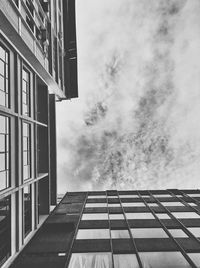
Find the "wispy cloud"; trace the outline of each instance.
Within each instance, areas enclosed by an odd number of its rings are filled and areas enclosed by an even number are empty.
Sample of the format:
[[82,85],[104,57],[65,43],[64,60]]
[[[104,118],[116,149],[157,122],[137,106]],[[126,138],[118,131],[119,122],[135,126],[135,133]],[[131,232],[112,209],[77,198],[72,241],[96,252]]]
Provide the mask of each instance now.
[[[200,5],[199,0],[112,0],[108,1],[88,0],[78,0],[77,4],[79,61],[79,80],[80,100],[73,105],[67,103],[59,104],[58,109],[59,138],[58,142],[59,162],[60,191],[71,190],[113,188],[123,189],[134,188],[199,187],[200,159],[200,125],[198,118],[200,111],[200,65],[198,58],[200,51],[200,21],[199,17]],[[62,123],[60,117],[63,112],[70,114]],[[74,117],[70,110],[78,107],[78,111]]]

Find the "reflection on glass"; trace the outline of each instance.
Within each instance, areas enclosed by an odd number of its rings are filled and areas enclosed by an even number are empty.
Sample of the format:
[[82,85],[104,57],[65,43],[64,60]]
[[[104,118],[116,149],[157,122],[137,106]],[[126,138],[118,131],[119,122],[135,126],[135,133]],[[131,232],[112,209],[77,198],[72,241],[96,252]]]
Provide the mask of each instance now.
[[30,139],[31,128],[30,124],[23,122],[23,179],[26,180],[30,178],[31,176],[31,137]]
[[121,220],[122,219],[123,220],[124,219],[124,215],[122,214],[109,214],[109,216],[110,220],[114,220],[117,219]]
[[187,218],[200,218],[200,215],[194,212],[172,212],[173,215],[177,218],[184,218],[182,219]]
[[117,268],[138,268],[140,267],[138,263],[137,258],[135,254],[115,254],[113,255],[114,263],[114,267]]
[[24,233],[26,237],[30,232],[32,228],[32,217],[31,200],[31,187],[30,185],[25,187],[24,188]]
[[86,198],[90,199],[97,198],[106,198],[106,196],[104,195],[90,195]]
[[128,219],[155,219],[152,213],[126,213],[127,220]]
[[11,210],[10,203],[10,197],[5,197],[7,198],[0,199],[0,242],[0,266],[8,259],[11,254],[11,227],[10,208]]
[[82,218],[82,220],[108,220],[108,214],[104,213],[83,213]]
[[112,258],[111,253],[107,253],[101,252],[103,253],[74,253],[72,254],[68,268],[112,268]]
[[107,203],[86,203],[85,207],[87,208],[94,207],[107,207]]
[[160,219],[170,219],[170,216],[166,213],[156,213],[156,216]]
[[108,207],[120,207],[121,206],[120,203],[108,203]]
[[180,202],[161,202],[162,205],[167,206],[184,206],[184,204]]
[[197,206],[197,204],[192,202],[188,202],[188,205],[193,206]]
[[200,227],[189,227],[191,228],[187,228],[194,236],[199,237],[200,237]]
[[180,252],[140,252],[139,254],[142,261],[144,267],[147,268],[189,268],[191,267],[189,264]]
[[109,229],[79,229],[77,235],[76,239],[109,239],[110,237]]
[[186,233],[182,230],[180,229],[168,229],[168,230],[171,234],[173,237],[178,237],[176,238],[181,237],[188,237]]
[[128,230],[111,230],[111,238],[114,239],[126,238],[130,238],[130,236]]
[[23,68],[22,75],[22,111],[23,115],[31,116],[30,115],[30,74],[27,70]]
[[160,206],[156,203],[148,203],[147,202],[148,206],[153,207],[157,206],[156,207]]
[[169,194],[154,194],[153,196],[157,198],[164,197],[164,198],[169,197],[173,197]]
[[125,207],[145,207],[145,204],[142,202],[135,202],[133,203],[123,203],[122,205]]
[[134,238],[168,238],[168,236],[165,231],[161,228],[133,228],[135,229],[131,229],[132,234]]
[[200,253],[188,253],[189,256],[195,264],[199,267],[200,267]]
[[140,196],[136,195],[119,195],[121,199],[122,198],[138,198]]

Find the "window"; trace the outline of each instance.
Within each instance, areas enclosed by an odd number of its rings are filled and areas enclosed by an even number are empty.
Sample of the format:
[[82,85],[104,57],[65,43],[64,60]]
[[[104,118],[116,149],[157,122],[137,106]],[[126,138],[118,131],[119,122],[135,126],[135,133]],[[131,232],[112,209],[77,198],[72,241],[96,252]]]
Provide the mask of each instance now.
[[168,238],[168,236],[165,231],[161,228],[133,228],[135,229],[131,229],[131,231],[134,239],[135,238]]
[[139,255],[143,264],[144,267],[163,268],[182,268],[186,267],[189,268],[190,266],[186,260],[180,252],[140,252]]
[[1,116],[0,114],[0,190],[2,190],[9,187],[10,185],[10,168],[9,170],[10,162],[10,136],[9,118],[4,116]]
[[148,203],[147,202],[148,206],[153,207],[158,207],[160,205],[157,203]]
[[136,195],[119,195],[121,199],[122,198],[138,198],[140,196]]
[[194,236],[199,237],[200,237],[200,227],[189,227],[191,228],[187,228]]
[[112,258],[111,253],[101,252],[103,253],[72,253],[72,254],[68,268],[95,268],[112,268]]
[[93,195],[90,195],[86,198],[90,199],[93,198],[91,199],[96,198],[106,198],[106,196],[104,195],[95,195],[97,196]]
[[192,202],[188,202],[188,205],[193,206],[197,206],[197,204]]
[[169,194],[154,194],[153,196],[156,198],[165,197],[163,198],[169,197],[173,197]]
[[130,236],[128,230],[111,230],[111,238],[114,239],[129,238],[130,238]]
[[126,213],[127,220],[128,219],[155,219],[152,213]]
[[138,263],[137,258],[135,254],[115,254],[113,255],[114,263],[114,267],[117,268],[138,268],[140,267]]
[[104,213],[84,213],[82,216],[82,220],[108,220],[108,214]]
[[121,207],[121,204],[119,203],[108,203],[108,207]]
[[172,212],[173,215],[177,218],[184,218],[182,219],[187,218],[200,218],[200,215],[194,212]]
[[9,107],[9,82],[8,84],[9,78],[9,68],[8,53],[0,44],[0,105],[7,107]]
[[189,194],[187,195],[193,198],[198,197],[200,197],[200,193],[198,194],[199,193],[195,193],[193,194]]
[[166,213],[156,213],[156,216],[160,219],[171,219],[170,216]]
[[96,207],[107,207],[107,203],[86,203],[85,207],[87,208]]
[[160,203],[164,206],[184,206],[184,204],[180,202],[162,202]]
[[24,68],[23,67],[22,76],[22,113],[23,115],[30,116],[30,73]]
[[31,187],[30,185],[25,187],[24,188],[24,232],[25,236],[27,236],[31,230],[32,228],[32,217],[31,200]]
[[122,214],[109,214],[109,216],[110,220],[114,220],[116,219],[119,220],[117,219],[122,220],[120,219],[124,220],[124,215]]
[[145,207],[145,203],[140,202],[136,202],[134,203],[123,203],[122,205],[125,207]]
[[110,238],[109,229],[79,229],[77,235],[76,239],[108,239]]
[[0,239],[1,243],[0,252],[0,266],[8,259],[11,254],[11,226],[10,209],[11,211],[10,202],[10,197],[5,197],[7,198],[0,199]]
[[179,229],[168,229],[168,230],[171,234],[172,236],[177,238],[180,237],[189,237],[187,235],[183,230]]
[[23,122],[23,179],[26,180],[30,178],[31,176],[31,144],[30,135],[31,129],[29,124]]
[[200,253],[188,253],[188,255],[192,260],[199,268],[200,265]]

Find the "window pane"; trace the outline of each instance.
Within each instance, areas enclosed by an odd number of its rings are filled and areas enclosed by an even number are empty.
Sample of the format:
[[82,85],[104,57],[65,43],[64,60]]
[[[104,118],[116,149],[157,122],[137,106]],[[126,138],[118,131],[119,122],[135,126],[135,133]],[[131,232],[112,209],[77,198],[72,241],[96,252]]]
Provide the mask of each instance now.
[[109,230],[107,229],[79,229],[77,234],[77,238],[75,239],[109,239],[110,237]]
[[199,237],[200,237],[200,227],[189,227],[191,228],[187,228],[194,236]]
[[153,196],[157,198],[164,197],[164,198],[167,197],[173,197],[169,194],[154,194]]
[[200,253],[188,253],[188,255],[199,268],[200,262]]
[[0,266],[8,259],[11,254],[11,228],[10,209],[10,197],[5,197],[7,198],[0,199],[0,235],[1,241],[0,260]]
[[106,198],[106,196],[104,195],[95,195],[97,196],[93,195],[89,195],[88,198],[88,199],[95,198]]
[[172,212],[173,215],[177,218],[199,218],[200,216],[200,215],[196,214],[198,213],[192,212]]
[[156,213],[156,216],[160,219],[171,219],[171,217],[166,213]]
[[197,204],[192,202],[188,202],[188,205],[193,206],[197,206]]
[[118,220],[122,219],[123,220],[124,219],[124,215],[122,214],[109,214],[110,220],[120,219]]
[[168,229],[168,230],[172,235],[172,236],[177,238],[180,237],[189,237],[187,235],[183,230],[179,229]]
[[112,258],[111,253],[73,253],[71,257],[70,262],[68,268],[112,268]]
[[112,203],[114,204],[108,203],[108,207],[121,207],[120,203]]
[[138,268],[140,267],[138,263],[137,258],[135,254],[115,254],[113,255],[114,261],[114,267],[117,268]]
[[23,68],[22,75],[22,92],[21,90],[23,104],[22,108],[23,106],[22,113],[25,115],[30,116],[30,76],[29,72],[24,69]]
[[180,252],[140,252],[139,254],[142,261],[144,267],[151,268],[149,267],[158,268],[178,268],[191,267],[183,256]]
[[26,186],[25,188],[24,186],[24,233],[26,237],[31,230],[32,228],[32,216],[31,199],[31,188],[30,186]]
[[119,195],[121,199],[122,198],[138,198],[140,196],[136,195],[132,195],[128,194],[130,195]]
[[108,214],[102,213],[84,213],[82,216],[82,220],[108,220]]
[[188,194],[188,196],[195,198],[196,197],[200,197],[200,193],[198,194],[199,193],[194,194],[196,193],[192,194]]
[[4,153],[0,153],[0,171],[4,171],[5,169],[5,154]]
[[24,123],[23,121],[23,179],[25,180],[30,179],[31,175],[31,151],[30,134],[31,128],[30,124]]
[[130,238],[130,236],[128,230],[111,230],[111,238],[114,239],[126,238]]
[[148,206],[153,207],[154,206],[158,207],[159,205],[156,203],[148,203]]
[[162,205],[167,206],[184,206],[184,204],[180,202],[161,202]]
[[134,203],[123,203],[121,204],[125,207],[145,207],[145,204],[141,202],[136,202]]
[[107,207],[107,203],[86,203],[85,207],[87,208],[90,207]]
[[152,213],[126,213],[127,220],[128,219],[154,219],[154,217]]
[[133,228],[135,229],[131,229],[131,231],[134,239],[135,238],[167,238],[168,236],[165,231],[161,228]]

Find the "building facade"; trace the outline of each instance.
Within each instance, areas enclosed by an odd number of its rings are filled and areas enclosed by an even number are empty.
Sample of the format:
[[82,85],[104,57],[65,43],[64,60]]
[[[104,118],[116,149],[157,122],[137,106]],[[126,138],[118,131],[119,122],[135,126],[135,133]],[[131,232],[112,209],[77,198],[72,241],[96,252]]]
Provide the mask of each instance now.
[[8,267],[18,253],[31,238],[50,212],[50,205],[56,205],[57,194],[56,183],[56,137],[55,102],[70,98],[77,97],[77,70],[76,47],[75,14],[75,0],[50,0],[0,0],[0,7],[0,267]]
[[66,267],[71,268],[145,268],[149,267],[158,268],[169,268],[200,267],[200,190],[182,190],[172,189],[170,190],[134,191],[111,191],[89,192],[70,192],[66,194],[48,218],[40,229],[11,266],[13,268],[23,268],[27,267],[34,268],[46,267],[51,268],[55,267],[60,268]]

